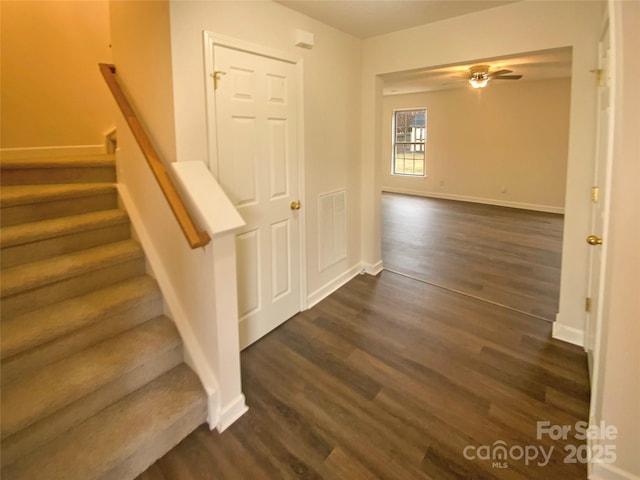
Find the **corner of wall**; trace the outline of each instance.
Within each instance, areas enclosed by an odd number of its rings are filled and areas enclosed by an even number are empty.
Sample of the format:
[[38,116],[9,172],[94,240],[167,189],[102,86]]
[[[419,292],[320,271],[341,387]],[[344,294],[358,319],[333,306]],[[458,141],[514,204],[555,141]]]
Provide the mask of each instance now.
[[584,330],[569,326],[562,319],[561,314],[558,314],[552,328],[552,338],[583,347],[584,347]]
[[376,276],[384,270],[383,260],[380,260],[376,262],[372,264],[373,263],[362,262],[362,268],[364,272],[365,273],[369,275]]
[[219,411],[219,416],[213,424],[211,420],[208,422],[211,428],[214,424],[219,433],[221,433],[249,410],[245,402],[245,398],[243,394],[239,394],[234,401],[228,403],[228,405],[223,409]]
[[324,285],[308,295],[307,298],[307,309],[311,308],[315,305],[334,292],[347,283],[361,272],[361,264],[356,264],[328,282]]

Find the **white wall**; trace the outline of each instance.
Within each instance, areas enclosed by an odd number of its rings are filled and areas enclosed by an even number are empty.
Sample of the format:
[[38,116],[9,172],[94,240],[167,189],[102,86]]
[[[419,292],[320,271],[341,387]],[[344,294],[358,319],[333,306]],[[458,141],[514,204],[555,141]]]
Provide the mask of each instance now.
[[618,428],[617,439],[599,441],[603,445],[615,445],[616,463],[594,465],[592,479],[640,479],[640,297],[639,293],[640,275],[640,93],[637,84],[640,74],[640,56],[636,53],[640,40],[640,3],[611,1],[610,12],[615,68],[614,128],[610,207],[610,224],[604,240],[607,244],[607,271],[605,275],[606,286],[603,296],[603,333],[599,349],[596,354],[597,370],[592,397],[592,423],[597,425],[603,421]]
[[[225,1],[203,2],[186,0],[171,3],[171,27],[174,73],[175,124],[178,161],[200,160],[205,162],[209,159],[207,128],[203,52],[203,31],[208,31],[303,57],[304,146],[305,196],[302,200],[306,221],[307,282],[309,295],[321,289],[360,262],[359,216],[360,206],[359,174],[360,144],[360,73],[361,41],[275,3],[262,1],[229,2]],[[319,272],[318,226],[318,198],[321,194],[342,189],[347,191],[347,258]],[[295,29],[307,30],[315,35],[315,46],[311,51],[294,47]]]
[[[588,194],[592,179],[596,117],[596,83],[591,70],[597,67],[597,47],[603,10],[603,3],[578,1],[556,2],[522,1],[500,7],[369,39],[364,42],[363,62],[362,107],[362,176],[363,180],[362,201],[362,251],[365,262],[376,263],[381,259],[380,224],[380,201],[381,179],[379,173],[381,146],[376,143],[382,135],[380,110],[382,81],[376,76],[384,73],[457,63],[467,63],[474,60],[569,46],[573,48],[569,143],[568,155],[560,307],[557,322],[579,339],[584,330],[584,301],[587,285],[588,250],[585,240],[590,221],[589,198]],[[477,27],[482,26],[480,36]]]
[[36,147],[72,147],[104,145],[103,135],[114,126],[115,114],[108,89],[98,69],[98,62],[110,63],[109,4],[106,0],[87,2],[51,1],[0,1],[1,69],[0,103],[2,120],[0,137],[3,149],[32,149]]
[[[560,213],[564,211],[569,124],[570,78],[534,81],[496,82],[483,89],[476,90],[467,85],[461,88],[413,94],[384,96],[383,103],[382,145],[380,175],[383,190],[420,195],[431,196]],[[392,126],[393,110],[425,106],[427,113],[426,177],[391,175],[392,151]]]

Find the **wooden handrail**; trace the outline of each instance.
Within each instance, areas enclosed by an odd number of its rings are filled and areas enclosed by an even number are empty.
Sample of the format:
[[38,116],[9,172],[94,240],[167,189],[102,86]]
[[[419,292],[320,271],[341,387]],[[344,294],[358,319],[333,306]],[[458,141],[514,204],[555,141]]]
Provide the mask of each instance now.
[[211,240],[208,233],[197,228],[194,221],[150,140],[145,130],[131,106],[115,74],[116,66],[109,64],[99,63],[100,70],[135,138],[164,195],[190,246],[194,249],[208,244]]

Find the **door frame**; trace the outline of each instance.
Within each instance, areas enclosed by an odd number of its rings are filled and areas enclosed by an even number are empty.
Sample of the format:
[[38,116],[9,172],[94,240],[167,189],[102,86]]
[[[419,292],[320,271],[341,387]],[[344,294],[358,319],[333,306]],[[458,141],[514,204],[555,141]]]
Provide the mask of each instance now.
[[[615,22],[611,22],[610,9],[606,8],[600,31],[600,39],[598,43],[598,69],[602,58],[603,38],[607,34],[610,49],[609,62],[609,110],[607,130],[606,134],[607,144],[606,153],[603,164],[594,166],[594,174],[596,168],[601,168],[605,171],[603,188],[604,192],[604,215],[602,229],[603,244],[599,247],[601,255],[599,277],[593,278],[592,270],[594,266],[593,254],[590,255],[589,274],[589,290],[587,294],[591,295],[594,281],[598,283],[598,297],[595,311],[588,313],[585,319],[585,337],[584,348],[588,358],[591,393],[588,418],[589,426],[596,425],[601,418],[604,359],[603,354],[603,332],[606,327],[604,323],[604,309],[608,266],[607,262],[609,242],[611,181],[614,158],[613,151],[615,127],[617,67],[617,46],[615,42]],[[589,477],[593,472],[595,463],[590,460],[587,465],[587,470]],[[589,349],[589,329],[593,330],[592,350]],[[588,437],[587,444],[590,450],[597,441]],[[598,110],[600,110],[600,95],[598,101]],[[598,130],[601,124],[598,119]],[[597,139],[601,132],[597,131]],[[591,221],[590,228],[594,227]]]
[[[591,207],[590,234],[602,235],[606,243],[590,250],[589,261],[588,295],[591,299],[597,292],[597,298],[593,298],[596,303],[595,311],[587,312],[585,326],[585,336],[584,349],[588,356],[591,381],[594,377],[594,373],[596,351],[600,342],[603,307],[602,297],[604,292],[607,257],[609,215],[610,211],[610,197],[611,171],[613,158],[614,110],[614,81],[615,77],[611,28],[608,14],[605,14],[598,44],[598,68],[596,72],[599,77],[603,68],[602,64],[605,40],[609,46],[608,68],[607,72],[609,76],[608,83],[608,108],[606,131],[604,131],[600,116],[602,97],[600,91],[601,85],[598,86],[598,98],[597,105],[598,113],[594,163],[593,180],[593,186],[603,192],[602,198],[597,200],[603,204],[602,232],[595,231],[597,210],[592,201]],[[601,147],[600,142],[604,140],[606,147],[603,158],[598,158]],[[594,276],[594,270],[599,261],[599,268],[598,276]],[[599,178],[604,179],[604,184],[600,184]]]
[[[297,93],[297,110],[296,135],[298,170],[297,187],[302,205],[309,205],[306,201],[305,187],[304,124],[303,60],[301,56],[282,51],[213,32],[203,30],[204,72],[207,126],[207,164],[214,177],[218,180],[218,150],[216,126],[216,105],[213,78],[214,69],[213,56],[215,45],[292,64],[296,67]],[[299,212],[299,225],[298,223],[300,262],[299,268],[300,280],[300,288],[299,311],[307,310],[307,264],[306,241],[306,208],[301,208]]]

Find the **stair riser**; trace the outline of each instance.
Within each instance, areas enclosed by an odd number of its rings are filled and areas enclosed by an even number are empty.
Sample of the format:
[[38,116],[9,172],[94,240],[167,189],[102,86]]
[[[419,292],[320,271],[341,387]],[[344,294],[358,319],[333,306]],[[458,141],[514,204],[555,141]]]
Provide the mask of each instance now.
[[145,445],[139,449],[124,461],[119,464],[111,470],[100,476],[98,480],[121,480],[127,478],[135,478],[141,474],[157,460],[162,457],[198,427],[206,421],[207,411],[207,406],[204,397],[201,402],[195,404],[177,421],[169,428],[159,433]]
[[8,268],[52,257],[124,240],[130,238],[130,227],[128,221],[123,223],[71,234],[21,245],[2,248],[2,269]]
[[24,455],[57,437],[69,429],[81,423],[88,418],[175,367],[183,361],[182,345],[179,343],[168,350],[162,351],[134,370],[52,414],[32,424],[28,427],[3,440],[1,447],[2,468],[11,464]]
[[105,166],[103,167],[82,167],[54,168],[35,168],[13,169],[2,169],[1,182],[2,186],[17,185],[30,185],[43,184],[66,183],[112,183],[116,181],[115,169],[112,167]]
[[70,298],[140,275],[145,274],[145,259],[141,257],[82,274],[71,278],[30,290],[26,292],[10,296],[2,299],[2,315],[6,317],[12,317]]
[[71,355],[99,342],[123,332],[140,324],[149,319],[161,315],[163,309],[161,297],[157,296],[140,302],[133,307],[121,313],[104,318],[97,319],[91,324],[47,343],[4,359],[1,365],[1,374],[2,386],[17,379],[66,356]]
[[73,198],[68,198],[43,202],[3,207],[0,220],[2,226],[7,226],[50,219],[102,210],[106,210],[118,208],[118,201],[115,188],[112,192],[103,194]]

